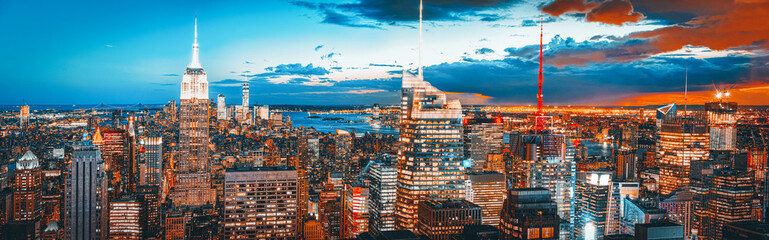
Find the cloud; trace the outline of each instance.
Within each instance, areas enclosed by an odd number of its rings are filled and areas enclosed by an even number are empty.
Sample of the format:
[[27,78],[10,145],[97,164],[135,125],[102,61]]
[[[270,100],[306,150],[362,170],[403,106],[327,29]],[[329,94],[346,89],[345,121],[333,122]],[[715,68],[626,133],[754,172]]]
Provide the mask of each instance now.
[[315,47],[314,50],[315,51],[317,52],[318,50],[324,47],[324,45],[319,45]]
[[105,47],[110,48],[114,47],[111,45],[105,45]]
[[176,76],[180,76],[177,74],[172,73],[169,73],[161,75],[164,76],[169,77]]
[[273,67],[268,67],[264,69],[269,72],[252,75],[248,75],[251,77],[257,76],[261,77],[265,77],[287,75],[297,75],[301,76],[322,75],[328,74],[330,72],[328,70],[322,67],[315,67],[311,63],[304,66],[300,63],[295,63],[293,64],[281,64],[277,66]]
[[496,52],[492,49],[488,48],[480,48],[475,50],[475,54],[482,55],[483,55],[491,53],[495,53]]
[[634,12],[633,6],[629,0],[606,0],[601,2],[582,0],[557,0],[542,8],[544,12],[556,17],[568,13],[585,13],[585,17],[588,22],[600,22],[608,24],[619,25],[629,22],[637,22],[644,18],[644,15],[638,12]]
[[[418,20],[418,1],[406,0],[359,0],[358,2],[348,3],[315,3],[304,1],[293,1],[293,5],[315,10],[324,17],[321,22],[352,27],[381,28],[381,25],[399,25],[403,22],[409,22]],[[451,21],[466,20],[497,21],[505,17],[492,11],[516,4],[521,0],[429,0],[424,2],[423,19],[428,20]]]

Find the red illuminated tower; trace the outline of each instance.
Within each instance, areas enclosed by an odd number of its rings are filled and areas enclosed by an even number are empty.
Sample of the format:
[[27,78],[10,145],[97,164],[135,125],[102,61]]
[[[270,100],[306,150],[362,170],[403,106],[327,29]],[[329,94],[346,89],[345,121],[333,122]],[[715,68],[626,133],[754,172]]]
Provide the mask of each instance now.
[[537,106],[537,111],[535,115],[535,131],[539,132],[544,130],[544,120],[545,114],[543,110],[542,90],[543,76],[543,27],[542,14],[541,19],[540,24],[541,22],[540,44],[539,65],[538,85]]

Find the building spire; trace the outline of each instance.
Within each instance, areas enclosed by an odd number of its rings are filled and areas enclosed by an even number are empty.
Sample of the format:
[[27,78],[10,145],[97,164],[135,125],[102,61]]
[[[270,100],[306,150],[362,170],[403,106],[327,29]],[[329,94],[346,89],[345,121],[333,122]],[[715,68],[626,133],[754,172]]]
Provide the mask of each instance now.
[[419,11],[419,30],[418,61],[418,76],[420,80],[424,80],[423,75],[422,53],[422,48],[423,42],[422,37],[423,23],[423,0],[420,0]]
[[543,16],[541,12],[541,17],[540,21],[541,27],[540,39],[539,60],[538,84],[537,105],[537,111],[535,115],[535,130],[540,131],[544,130],[544,117],[545,115],[543,109],[542,89],[543,85]]
[[198,36],[197,31],[197,17],[195,17],[194,34],[194,39],[192,56],[191,61],[187,67],[189,69],[202,69],[202,67],[199,61],[199,46],[197,40]]

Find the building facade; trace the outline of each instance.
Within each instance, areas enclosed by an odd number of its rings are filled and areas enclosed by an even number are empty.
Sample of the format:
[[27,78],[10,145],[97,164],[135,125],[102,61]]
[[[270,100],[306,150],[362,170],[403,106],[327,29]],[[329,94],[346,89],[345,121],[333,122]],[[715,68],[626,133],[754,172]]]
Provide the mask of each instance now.
[[66,180],[65,227],[66,235],[68,239],[77,240],[102,240],[107,239],[108,233],[108,186],[104,163],[98,149],[86,147],[81,148],[83,149],[75,150],[72,154],[72,159]]
[[445,200],[441,201],[431,200],[420,201],[419,209],[418,226],[418,233],[431,240],[449,240],[461,234],[465,226],[480,225],[482,220],[482,216],[481,207],[465,200]]
[[499,227],[501,235],[500,239],[511,240],[535,239],[552,240],[559,239],[561,220],[558,214],[558,206],[556,202],[551,199],[551,190],[543,188],[518,188],[510,190],[505,201],[501,214],[501,219]]
[[504,174],[497,172],[474,172],[466,175],[466,199],[482,208],[483,218],[482,224],[494,226],[498,226],[500,221],[500,214],[504,201],[506,189],[506,179]]

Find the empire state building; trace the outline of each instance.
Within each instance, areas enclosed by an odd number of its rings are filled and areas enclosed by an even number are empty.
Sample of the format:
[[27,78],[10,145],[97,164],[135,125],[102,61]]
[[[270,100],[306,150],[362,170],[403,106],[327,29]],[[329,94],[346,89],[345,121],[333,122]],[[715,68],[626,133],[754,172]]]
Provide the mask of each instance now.
[[197,19],[195,19],[195,27],[194,42],[192,48],[192,58],[183,75],[183,80],[181,84],[179,134],[179,156],[175,161],[175,172],[176,176],[172,198],[174,206],[195,206],[214,202],[215,192],[211,187],[210,165],[208,148],[209,138],[208,120],[210,111],[208,107],[209,97],[207,77],[199,61],[199,46],[197,40]]

